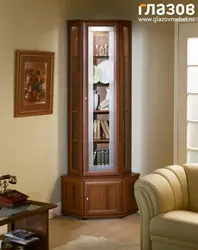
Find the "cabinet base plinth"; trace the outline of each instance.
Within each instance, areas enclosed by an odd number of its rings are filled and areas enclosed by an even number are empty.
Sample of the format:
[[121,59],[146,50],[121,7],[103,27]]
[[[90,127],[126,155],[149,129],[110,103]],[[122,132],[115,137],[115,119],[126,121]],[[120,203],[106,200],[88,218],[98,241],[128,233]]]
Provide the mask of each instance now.
[[132,174],[122,177],[95,178],[82,178],[74,177],[62,176],[62,214],[77,217],[84,219],[89,218],[121,218],[133,213],[136,213],[138,210],[136,202],[134,195],[134,185],[135,181],[139,178],[139,174]]

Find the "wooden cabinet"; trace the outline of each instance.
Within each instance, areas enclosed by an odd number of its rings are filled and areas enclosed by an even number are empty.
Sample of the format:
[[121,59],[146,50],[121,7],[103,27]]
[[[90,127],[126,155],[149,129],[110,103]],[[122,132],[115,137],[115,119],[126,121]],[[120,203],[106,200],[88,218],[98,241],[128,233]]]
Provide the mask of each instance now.
[[131,22],[120,20],[72,20],[68,22],[68,176],[62,176],[62,212],[85,217],[94,217],[123,216],[137,210],[137,206],[135,200],[133,192],[133,186],[140,174],[131,173],[131,57]]

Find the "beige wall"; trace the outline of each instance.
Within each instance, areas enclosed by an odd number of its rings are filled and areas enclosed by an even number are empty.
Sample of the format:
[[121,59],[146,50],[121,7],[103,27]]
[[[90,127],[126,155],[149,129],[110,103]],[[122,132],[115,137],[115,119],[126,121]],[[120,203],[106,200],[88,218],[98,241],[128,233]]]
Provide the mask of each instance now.
[[[0,133],[0,174],[8,173],[17,175],[19,181],[16,188],[26,193],[33,199],[56,202],[60,202],[60,175],[67,172],[67,152],[66,135],[67,123],[66,96],[67,92],[66,71],[66,20],[74,18],[117,18],[132,19],[132,12],[136,13],[136,9],[132,5],[131,0],[114,1],[94,0],[96,1],[86,0],[82,1],[76,0],[36,0],[32,1],[22,0],[0,0],[0,32],[1,36],[0,43],[0,73],[1,79],[0,104],[0,122],[1,126]],[[133,161],[134,169],[144,174],[158,167],[163,166],[172,162],[173,128],[173,25],[167,25],[152,25],[134,24],[134,44],[133,67],[134,80],[133,84],[134,134],[134,154]],[[14,60],[14,53],[16,49],[48,50],[56,53],[55,63],[54,114],[50,115],[21,118],[13,118],[14,74],[15,67]]]
[[133,62],[132,70],[133,76],[132,82],[133,86],[133,142],[134,147],[132,151],[133,165],[134,171],[139,171],[142,175],[147,174],[156,169],[173,163],[173,112],[174,72],[174,44],[173,40],[174,36],[174,28],[173,24],[151,24],[133,23],[133,38],[132,42]]
[[[66,171],[66,158],[67,154],[66,143],[66,89],[67,89],[65,73],[66,64],[65,53],[65,7],[61,1],[43,0],[26,1],[24,0],[0,0],[0,31],[1,35],[0,44],[0,49],[1,53],[0,60],[0,83],[1,87],[0,96],[0,122],[1,126],[0,135],[0,174],[7,173],[18,175],[18,181],[17,188],[25,193],[29,194],[32,199],[45,200],[51,200],[54,202],[60,201],[60,175]],[[14,59],[14,53],[16,49],[48,50],[56,52],[55,63],[54,114],[22,118],[13,118],[14,75],[15,66]]]

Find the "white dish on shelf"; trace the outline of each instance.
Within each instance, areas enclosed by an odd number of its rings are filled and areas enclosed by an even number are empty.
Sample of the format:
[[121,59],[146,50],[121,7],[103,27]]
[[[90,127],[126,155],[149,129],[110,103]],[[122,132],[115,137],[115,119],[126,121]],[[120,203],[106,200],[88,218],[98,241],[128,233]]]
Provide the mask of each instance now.
[[103,61],[98,65],[98,67],[101,71],[102,75],[102,76],[100,80],[102,83],[107,84],[109,83],[111,78],[112,78],[111,75],[113,71],[113,63],[111,61],[107,60]]
[[94,84],[97,83],[101,80],[102,74],[102,73],[99,67],[95,66],[93,68],[93,80]]

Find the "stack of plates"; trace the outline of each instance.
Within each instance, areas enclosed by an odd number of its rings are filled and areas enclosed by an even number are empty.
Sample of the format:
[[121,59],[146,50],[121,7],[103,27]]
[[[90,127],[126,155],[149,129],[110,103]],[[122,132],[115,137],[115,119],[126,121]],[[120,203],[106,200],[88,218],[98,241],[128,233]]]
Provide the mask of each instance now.
[[94,83],[96,83],[100,82],[106,84],[108,84],[110,82],[112,69],[112,62],[108,61],[110,60],[106,60],[102,62],[97,66],[94,66]]
[[94,66],[93,71],[94,79],[93,80],[94,84],[100,82],[100,81],[102,77],[102,73],[100,69],[98,68],[100,67]]

